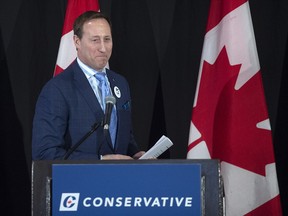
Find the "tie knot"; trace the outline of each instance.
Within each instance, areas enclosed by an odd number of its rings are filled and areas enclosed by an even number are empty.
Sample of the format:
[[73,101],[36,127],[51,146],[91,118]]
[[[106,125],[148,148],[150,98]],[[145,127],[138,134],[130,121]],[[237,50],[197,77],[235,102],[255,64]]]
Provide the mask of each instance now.
[[105,77],[106,75],[107,74],[103,72],[99,72],[95,74],[96,79],[98,79],[100,81],[106,81]]

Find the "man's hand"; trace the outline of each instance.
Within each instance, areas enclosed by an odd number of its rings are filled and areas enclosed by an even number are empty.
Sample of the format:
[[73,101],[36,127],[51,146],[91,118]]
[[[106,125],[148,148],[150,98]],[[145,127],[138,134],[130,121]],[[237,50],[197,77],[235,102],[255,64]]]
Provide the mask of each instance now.
[[132,160],[133,158],[129,156],[125,155],[117,154],[107,154],[109,155],[104,155],[102,156],[102,160]]
[[141,156],[145,154],[145,151],[139,151],[139,152],[133,155],[133,159],[137,159],[136,160],[140,158]]
[[139,151],[139,152],[133,155],[133,157],[132,157],[125,155],[117,154],[113,154],[103,155],[101,159],[104,160],[131,160],[135,159],[136,160],[140,158],[144,153],[145,155],[145,151]]

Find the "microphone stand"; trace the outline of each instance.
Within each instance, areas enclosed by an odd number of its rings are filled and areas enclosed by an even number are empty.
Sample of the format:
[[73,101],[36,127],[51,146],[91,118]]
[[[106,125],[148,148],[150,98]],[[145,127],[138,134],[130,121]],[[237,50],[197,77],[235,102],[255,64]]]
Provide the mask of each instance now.
[[75,150],[77,148],[90,136],[93,132],[97,130],[98,127],[102,125],[102,122],[98,123],[94,123],[96,124],[92,125],[91,130],[87,133],[74,145],[68,150],[66,154],[65,154],[63,159],[65,160],[69,158],[69,157]]

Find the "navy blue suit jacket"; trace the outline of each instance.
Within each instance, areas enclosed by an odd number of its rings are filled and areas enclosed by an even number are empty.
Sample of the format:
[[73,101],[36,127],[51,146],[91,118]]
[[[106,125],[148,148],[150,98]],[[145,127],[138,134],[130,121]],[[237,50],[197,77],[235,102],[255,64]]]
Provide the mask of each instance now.
[[[32,142],[32,160],[41,160],[46,159],[50,160],[63,158],[69,148],[74,145],[89,131],[94,124],[102,121],[104,117],[104,113],[85,75],[75,60],[67,69],[49,81],[43,88],[38,98],[33,121]],[[120,97],[115,95],[116,101],[118,123],[116,140],[114,149],[104,136],[103,127],[100,127],[90,136],[70,155],[69,159],[99,159],[99,155],[112,154],[114,153],[132,156],[139,151],[133,136],[131,117],[131,102],[129,85],[126,79],[122,76],[110,70],[106,70],[107,76],[114,95],[114,86],[120,89]]]

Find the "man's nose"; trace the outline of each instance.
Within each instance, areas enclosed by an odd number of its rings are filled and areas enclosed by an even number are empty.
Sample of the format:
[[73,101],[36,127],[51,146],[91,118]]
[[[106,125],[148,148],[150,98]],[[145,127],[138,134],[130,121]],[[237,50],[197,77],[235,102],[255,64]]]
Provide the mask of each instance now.
[[101,41],[99,49],[100,52],[105,52],[106,51],[106,47],[104,41]]

